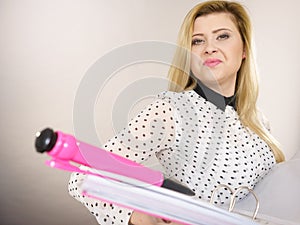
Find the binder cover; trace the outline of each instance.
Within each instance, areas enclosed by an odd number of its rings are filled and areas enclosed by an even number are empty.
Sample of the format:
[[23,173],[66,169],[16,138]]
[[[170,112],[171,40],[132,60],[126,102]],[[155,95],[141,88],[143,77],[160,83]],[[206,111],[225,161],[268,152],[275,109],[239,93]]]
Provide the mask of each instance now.
[[83,194],[90,197],[96,198],[102,201],[109,202],[121,206],[146,213],[152,215],[185,224],[226,225],[257,225],[257,223],[250,218],[237,214],[228,212],[226,209],[222,209],[203,201],[194,199],[191,197],[163,188],[139,182],[135,184],[131,183],[125,183],[117,181],[105,179],[100,177],[89,175],[82,185]]

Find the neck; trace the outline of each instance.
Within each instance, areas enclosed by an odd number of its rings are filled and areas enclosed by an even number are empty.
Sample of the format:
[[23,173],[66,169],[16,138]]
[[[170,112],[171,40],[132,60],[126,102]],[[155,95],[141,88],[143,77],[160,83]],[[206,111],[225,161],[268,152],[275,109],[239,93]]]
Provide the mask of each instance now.
[[221,95],[225,97],[230,97],[234,95],[235,94],[236,76],[232,76],[232,78],[230,79],[227,78],[224,82],[220,81],[211,83],[207,82],[203,82],[204,85]]
[[216,106],[220,109],[224,111],[225,111],[226,106],[229,105],[236,109],[235,100],[235,95],[231,95],[230,97],[226,97],[223,95],[215,91],[209,87],[208,87],[199,80],[197,80],[197,84],[194,90],[197,93],[202,97]]

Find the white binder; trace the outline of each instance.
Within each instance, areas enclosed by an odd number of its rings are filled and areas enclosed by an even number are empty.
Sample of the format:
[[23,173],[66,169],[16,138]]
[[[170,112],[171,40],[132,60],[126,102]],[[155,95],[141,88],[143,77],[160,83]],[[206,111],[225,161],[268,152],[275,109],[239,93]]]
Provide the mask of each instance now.
[[[263,214],[267,210],[262,207],[262,213],[258,212],[256,219],[252,220],[253,211],[255,207],[255,203],[251,200],[251,196],[247,196],[245,199],[238,202],[233,212],[229,212],[228,209],[220,208],[204,201],[194,199],[186,195],[163,188],[154,186],[116,175],[111,174],[108,176],[125,182],[121,182],[90,175],[86,178],[82,185],[82,189],[85,195],[107,202],[163,218],[179,222],[184,224],[207,225],[267,225],[300,225],[299,221],[276,218],[273,214],[269,215]],[[299,173],[300,165],[300,160],[293,160],[285,163],[276,165],[272,172],[265,177],[257,186],[254,190],[260,201],[262,206],[267,204],[268,208],[273,207],[274,212],[280,208],[284,211],[295,212],[300,211],[298,188],[300,185]],[[281,204],[271,205],[274,199],[288,198],[292,209],[280,206]],[[99,172],[103,175],[107,172]],[[283,183],[280,187],[278,183]],[[270,194],[275,198],[270,198]]]
[[186,224],[225,225],[257,225],[257,223],[250,218],[237,214],[228,212],[227,210],[219,208],[206,202],[193,199],[190,197],[164,188],[143,184],[133,185],[89,175],[82,185],[82,189],[85,195],[128,208],[136,210],[160,217]]

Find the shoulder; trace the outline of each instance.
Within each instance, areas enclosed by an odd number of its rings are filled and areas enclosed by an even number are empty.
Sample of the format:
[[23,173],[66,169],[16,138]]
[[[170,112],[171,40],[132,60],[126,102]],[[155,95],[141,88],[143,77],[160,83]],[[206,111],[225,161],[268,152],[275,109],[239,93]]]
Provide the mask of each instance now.
[[257,117],[262,126],[268,130],[270,133],[271,129],[270,123],[269,121],[263,112],[258,109],[257,112]]
[[160,99],[164,101],[166,101],[170,103],[175,104],[181,101],[184,101],[193,97],[194,92],[192,91],[175,92],[169,91],[164,91],[157,95],[158,99]]

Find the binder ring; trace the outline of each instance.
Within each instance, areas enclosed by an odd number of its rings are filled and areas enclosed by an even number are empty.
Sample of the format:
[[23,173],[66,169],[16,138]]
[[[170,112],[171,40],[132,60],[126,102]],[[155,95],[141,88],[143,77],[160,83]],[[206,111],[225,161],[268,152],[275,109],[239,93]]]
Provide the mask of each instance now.
[[[223,187],[228,189],[230,192],[231,196],[233,195],[233,191],[229,186],[224,184],[221,184],[217,186],[213,191],[211,195],[210,202],[210,204],[213,204],[213,201],[215,194],[217,191],[218,190]],[[230,209],[230,205],[229,207],[228,211]],[[231,199],[232,201],[232,198]]]
[[210,202],[210,204],[213,204],[213,201],[216,191],[223,187],[228,189],[230,191],[231,197],[228,211],[231,212],[233,211],[236,201],[236,195],[243,189],[247,189],[254,197],[256,201],[256,207],[252,217],[253,220],[255,220],[259,209],[259,201],[256,195],[253,190],[249,188],[246,186],[241,186],[235,191],[232,190],[229,186],[224,184],[220,184],[214,189],[211,195]]
[[234,208],[236,202],[236,198],[235,198],[238,193],[243,189],[247,189],[254,197],[256,201],[256,207],[252,217],[253,220],[255,220],[259,209],[259,201],[256,195],[253,190],[249,188],[246,186],[242,186],[240,187],[232,194],[230,203],[229,208],[229,212],[232,212]]

